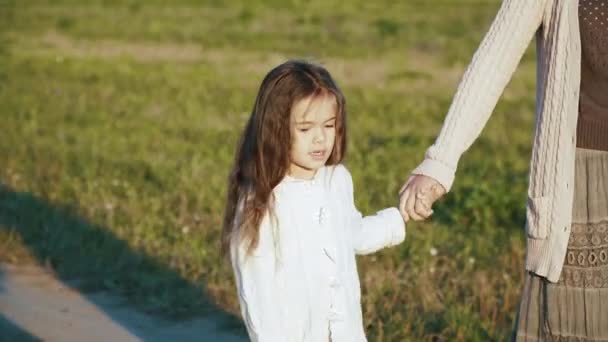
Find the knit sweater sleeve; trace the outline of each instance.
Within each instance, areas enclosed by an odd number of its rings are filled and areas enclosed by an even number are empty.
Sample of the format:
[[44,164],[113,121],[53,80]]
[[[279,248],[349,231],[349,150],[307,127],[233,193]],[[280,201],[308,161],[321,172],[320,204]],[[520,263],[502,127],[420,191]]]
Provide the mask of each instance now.
[[499,98],[510,79],[532,38],[541,25],[547,0],[504,0],[491,26],[474,55],[461,80],[439,135],[434,143],[426,152],[425,159],[412,173],[433,177],[449,191],[453,183],[458,162],[461,156],[480,134],[494,109]]

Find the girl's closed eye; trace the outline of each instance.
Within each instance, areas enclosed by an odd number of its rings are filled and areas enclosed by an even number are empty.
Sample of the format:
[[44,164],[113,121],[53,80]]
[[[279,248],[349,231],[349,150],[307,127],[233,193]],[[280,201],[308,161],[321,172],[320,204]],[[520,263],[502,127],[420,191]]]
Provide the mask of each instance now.
[[326,121],[324,127],[327,128],[334,128],[336,123],[335,118],[336,117],[332,118]]

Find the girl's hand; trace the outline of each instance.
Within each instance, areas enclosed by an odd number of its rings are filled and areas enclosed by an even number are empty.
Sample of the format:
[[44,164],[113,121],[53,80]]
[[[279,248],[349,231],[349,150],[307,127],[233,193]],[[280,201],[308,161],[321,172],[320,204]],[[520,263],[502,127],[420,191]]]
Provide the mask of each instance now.
[[399,203],[399,209],[406,223],[410,218],[418,221],[423,220],[431,216],[433,212],[432,207],[433,203],[444,195],[446,191],[442,185],[434,179],[430,177],[422,175],[412,175],[399,191],[400,200]]

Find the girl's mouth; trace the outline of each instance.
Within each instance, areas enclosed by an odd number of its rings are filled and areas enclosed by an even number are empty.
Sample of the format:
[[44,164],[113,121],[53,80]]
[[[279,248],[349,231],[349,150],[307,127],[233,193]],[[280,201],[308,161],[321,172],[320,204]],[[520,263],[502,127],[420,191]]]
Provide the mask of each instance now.
[[324,159],[325,155],[325,150],[317,150],[319,151],[314,151],[309,153],[312,157],[312,158],[316,160],[320,160]]

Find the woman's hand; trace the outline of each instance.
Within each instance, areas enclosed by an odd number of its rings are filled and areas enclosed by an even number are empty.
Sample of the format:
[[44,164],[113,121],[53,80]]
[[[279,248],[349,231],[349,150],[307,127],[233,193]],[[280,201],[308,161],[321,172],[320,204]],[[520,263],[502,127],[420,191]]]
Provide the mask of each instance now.
[[433,213],[432,208],[433,203],[444,195],[446,191],[442,185],[437,181],[430,177],[422,175],[412,175],[399,191],[400,198],[399,205],[399,209],[406,223],[410,218],[419,221],[427,218]]

